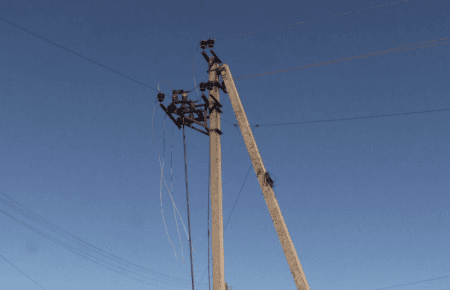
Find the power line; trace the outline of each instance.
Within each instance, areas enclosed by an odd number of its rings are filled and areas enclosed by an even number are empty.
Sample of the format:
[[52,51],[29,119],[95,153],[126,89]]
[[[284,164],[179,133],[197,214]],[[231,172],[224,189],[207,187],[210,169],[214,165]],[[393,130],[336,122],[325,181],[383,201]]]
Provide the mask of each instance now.
[[[128,275],[124,272],[131,272],[128,270],[120,267],[109,262],[104,261],[88,253],[84,253],[76,248],[58,240],[46,234],[35,227],[31,226],[24,222],[17,219],[13,216],[1,210],[0,209],[0,213],[2,213],[8,217],[18,222],[29,229],[63,247],[70,251],[87,259],[99,265],[107,268],[113,271],[131,278],[137,281],[153,286],[163,289],[169,289],[164,287],[153,284],[144,281]],[[123,272],[97,262],[97,260],[115,267],[123,271]],[[134,274],[140,276],[144,278],[149,279],[149,278],[139,274],[133,273]],[[167,281],[162,283],[168,283]],[[160,282],[162,281],[157,281]]]
[[450,276],[444,276],[442,277],[434,278],[420,281],[414,282],[403,284],[391,286],[383,288],[378,288],[373,290],[381,290],[388,289],[396,287],[405,286],[419,283],[431,281],[443,279],[450,278]]
[[[173,179],[172,166],[173,154],[172,156],[173,148],[173,139],[174,129],[172,126],[172,136],[171,151],[170,162],[170,166],[171,182],[170,180],[171,186],[171,196],[173,196]],[[173,206],[175,219],[177,230],[179,237],[181,248],[182,256],[183,264],[184,262],[184,256],[182,243],[181,236],[179,230],[178,224],[176,216],[176,208],[174,200],[173,202]],[[164,140],[165,138],[165,125],[164,127]],[[165,148],[164,146],[163,156],[164,156]]]
[[[226,230],[228,223],[231,217],[238,200],[239,197],[241,193],[247,179],[248,175],[250,171],[253,166],[253,164],[251,164],[248,171],[240,190],[237,196],[232,209],[225,225],[224,231]],[[208,203],[208,272],[209,270],[209,201]],[[200,285],[206,272],[206,270],[205,270],[199,283],[199,285]],[[209,276],[209,271],[208,274]],[[209,199],[209,196],[208,197]]]
[[0,18],[0,20],[1,20],[5,22],[37,37],[54,45],[59,47],[84,59],[104,68],[135,82],[155,91],[159,91],[145,84],[125,75],[113,69],[107,67],[95,61],[75,52],[65,47],[54,42],[28,30],[16,24],[2,18]]
[[[76,55],[86,60],[104,68],[130,80],[146,87],[150,89],[158,92],[158,90],[147,85],[137,80],[125,75],[124,74],[117,71],[97,62],[71,50],[46,38],[43,37],[18,25],[2,18],[0,18],[0,20],[1,20],[15,27],[33,35],[60,48]],[[195,89],[195,87],[191,90],[191,91]]]
[[[0,190],[0,194],[4,196],[10,200],[8,201],[0,197],[0,202],[8,206],[33,221],[43,226],[51,231],[64,237],[76,244],[85,248],[99,255],[109,259],[121,265],[131,268],[134,270],[126,269],[127,272],[132,272],[138,270],[148,275],[154,275],[161,279],[166,279],[173,280],[170,282],[186,283],[186,280],[178,278],[151,270],[116,256],[101,249],[71,234],[67,231],[53,224],[19,203],[17,201],[11,202],[14,199]],[[66,244],[57,240],[56,238],[51,237],[50,240],[61,245],[67,249]],[[45,236],[46,234],[39,230],[35,230],[27,227],[39,234]],[[112,264],[96,257],[93,257],[105,263]],[[24,226],[25,222],[19,222]],[[68,245],[70,252],[72,247]],[[20,208],[13,204],[17,204]],[[80,252],[77,248],[76,250]],[[105,266],[100,264],[98,265]]]
[[[374,118],[391,117],[396,116],[411,115],[416,114],[433,113],[446,111],[450,111],[450,107],[445,109],[440,109],[421,111],[412,112],[398,113],[393,114],[375,115],[368,116],[354,117],[347,118],[333,119],[317,120],[309,121],[305,121],[290,123],[282,123],[268,124],[264,124],[252,125],[251,127],[273,126],[288,125],[297,125],[301,124],[320,123],[328,122],[345,121],[349,120],[370,119]],[[228,121],[225,121],[235,126],[237,126],[236,124]]]
[[373,9],[387,6],[400,3],[408,2],[411,0],[406,0],[402,1],[399,1],[388,4],[375,6],[366,9],[362,9],[354,11],[352,11],[344,13],[336,14],[332,16],[328,17],[324,17],[320,19],[316,19],[307,21],[299,22],[271,28],[268,29],[251,32],[244,33],[242,34],[238,34],[227,37],[217,38],[213,40],[227,39],[231,38],[235,36],[247,36],[254,33],[264,32],[276,29],[285,28],[289,28],[294,25],[297,25],[311,22],[315,22],[318,20],[328,19],[342,16],[347,15],[354,13],[361,13],[361,11],[368,11],[369,9]]
[[[188,234],[182,218],[178,210],[175,202],[173,198],[173,195],[169,189],[166,182],[165,178],[162,173],[162,181],[163,179],[165,184],[172,201],[174,207],[179,216],[183,226],[184,227],[187,239],[189,240],[189,236]],[[158,155],[160,166],[162,168],[161,162],[161,158],[158,147],[157,148],[155,137],[154,135],[155,133],[153,126],[153,119],[156,107],[157,99],[155,99],[155,103],[152,118],[152,127],[153,137],[154,143],[156,147]],[[196,253],[195,248],[193,248],[194,253]],[[171,175],[171,179],[172,181],[172,177]],[[172,186],[172,184],[171,182],[171,188]],[[172,192],[173,192],[173,188],[172,188]],[[184,256],[183,259],[184,261]]]
[[[417,114],[430,113],[446,111],[450,111],[450,109],[435,109],[437,110],[432,110],[413,112],[399,113],[393,114],[377,115],[357,117],[349,118],[333,119],[321,120],[307,121],[291,123],[274,124],[270,124],[254,125],[250,127],[273,126],[284,125],[303,124],[314,123],[327,122],[331,122],[348,120],[367,119],[374,118],[387,117],[407,115]],[[231,217],[240,195],[247,179],[249,173],[253,165],[251,164],[248,170],[247,174],[241,187],[240,191],[237,196],[235,202],[227,220],[224,230],[226,229],[229,221]],[[233,125],[237,128],[237,124],[221,119],[222,120]],[[206,269],[200,281],[201,283],[206,272]],[[375,290],[381,290],[380,288]],[[399,286],[404,286],[402,285],[396,285]],[[391,288],[397,286],[392,286]],[[382,289],[387,289],[386,287]]]
[[2,255],[0,253],[0,257],[2,258],[8,263],[20,272],[25,276],[36,284],[43,289],[46,290],[46,289],[34,280],[21,270],[9,261]]
[[[165,153],[165,114],[164,119],[164,136],[163,141],[164,139],[163,148],[163,162],[161,166],[161,173],[160,188],[160,192],[161,210],[163,222],[168,238],[169,241],[172,245],[174,250],[176,262],[177,260],[177,256],[175,247],[173,243],[170,238],[165,221],[163,213],[162,194],[162,187],[163,173]],[[176,219],[176,214],[175,217]]]
[[251,164],[249,168],[246,176],[239,192],[236,198],[235,202],[225,225],[225,230],[231,217],[238,200],[244,186],[251,169],[253,166],[253,164]]
[[[252,74],[250,75],[233,78],[233,80],[247,79],[253,77],[262,76],[272,74],[287,72],[287,71],[313,67],[319,66],[346,61],[349,61],[357,59],[383,55],[398,52],[402,52],[422,48],[440,45],[450,43],[450,37],[445,37],[443,38],[435,39],[424,42],[419,42],[414,44],[410,44],[396,47],[389,49],[376,52],[368,53],[360,55],[328,61],[324,62],[301,66],[293,68],[283,69],[275,71],[256,74]],[[440,43],[431,43],[434,42],[440,41],[443,40],[448,40]]]

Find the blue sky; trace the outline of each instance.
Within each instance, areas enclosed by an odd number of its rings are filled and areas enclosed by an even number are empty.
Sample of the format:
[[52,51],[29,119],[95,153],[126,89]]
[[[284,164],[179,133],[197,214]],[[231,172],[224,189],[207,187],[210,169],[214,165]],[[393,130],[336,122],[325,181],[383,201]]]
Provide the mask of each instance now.
[[[208,78],[207,65],[197,44],[203,39],[217,38],[213,51],[230,67],[248,118],[256,140],[266,168],[274,176],[276,196],[311,289],[450,289],[450,277],[409,284],[450,275],[449,189],[450,185],[450,111],[337,121],[278,125],[273,124],[328,120],[450,109],[449,2],[439,0],[398,2],[390,0],[335,1],[123,1],[35,1],[13,0],[0,3],[0,17],[134,80],[130,80],[0,20],[1,89],[0,110],[0,289],[132,289],[191,289],[188,238],[177,214],[179,235],[170,196],[165,184],[160,192],[162,156],[164,152],[164,176],[169,188],[173,187],[173,198],[186,227],[187,217],[182,134],[155,104],[158,88],[170,97],[172,88],[189,90]],[[239,130],[228,122],[237,123],[227,95],[221,92],[222,112],[223,211],[225,223],[235,207],[224,233],[225,279],[235,289],[296,289],[253,169],[245,179],[251,163]],[[194,266],[196,289],[207,289],[207,218],[209,137],[188,128],[186,136]],[[239,77],[322,63],[318,65],[244,79]],[[161,194],[167,233],[161,214]],[[188,95],[195,100],[199,98],[195,90]]]

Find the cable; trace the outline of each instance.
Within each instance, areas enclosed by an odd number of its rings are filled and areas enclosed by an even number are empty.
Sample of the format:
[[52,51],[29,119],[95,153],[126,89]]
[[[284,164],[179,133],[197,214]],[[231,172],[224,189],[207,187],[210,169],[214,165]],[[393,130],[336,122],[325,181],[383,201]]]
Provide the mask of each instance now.
[[[174,250],[175,256],[176,262],[177,260],[177,256],[175,247],[173,243],[170,238],[170,236],[167,229],[163,213],[162,194],[162,188],[163,172],[164,164],[165,146],[165,119],[166,115],[164,115],[164,129],[163,148],[163,162],[161,168],[160,192],[161,210],[163,222],[169,241],[172,245]],[[176,216],[175,217],[176,219]]]
[[[256,33],[268,31],[275,29],[285,28],[286,27],[288,28],[294,25],[302,24],[316,21],[319,19],[317,19],[312,20],[300,22],[299,22],[271,28],[268,29],[251,32],[244,33],[242,34],[238,34],[227,37],[217,38],[213,40],[227,39],[231,38],[235,36],[247,36],[251,34]],[[353,13],[361,13],[361,11],[368,11],[369,9],[373,9],[387,6],[400,3],[408,2],[411,0],[405,0],[403,1],[399,1],[384,5],[380,5],[372,7],[366,9],[362,9],[354,11],[343,13],[333,15],[333,16],[321,18],[319,21],[325,19],[333,18],[335,17],[339,17]]]
[[8,263],[20,272],[25,276],[36,284],[43,289],[46,290],[46,289],[30,277],[26,274],[13,264],[9,261],[2,255],[0,253],[0,257],[2,258]]
[[[170,191],[166,181],[164,177],[163,176],[163,180],[166,187],[168,191],[172,201],[173,205],[175,208],[178,214],[183,226],[184,227],[187,239],[189,240],[189,236],[186,229],[184,222],[178,210],[175,202],[174,201],[172,193]],[[155,103],[152,118],[152,128],[154,144],[155,144],[157,151],[160,164],[161,167],[161,159],[158,147],[157,148],[156,141],[154,135],[153,119],[155,110],[156,108],[156,104],[157,100],[155,100]],[[193,248],[194,253],[196,253],[195,249]]]
[[224,230],[226,230],[228,223],[231,217],[238,200],[244,186],[251,169],[253,166],[253,164],[251,164],[249,168],[246,176],[236,199],[232,209],[230,213],[226,223],[225,226]]
[[[156,275],[163,276],[164,279],[171,279],[178,282],[183,281],[183,279],[176,278],[172,276],[154,271],[148,269],[144,267],[128,261],[102,250],[99,248],[86,242],[83,240],[71,234],[65,230],[47,221],[41,217],[37,214],[27,208],[16,201],[14,203],[19,205],[22,209],[10,203],[13,199],[5,193],[0,191],[0,193],[9,199],[8,201],[0,197],[0,202],[12,209],[17,211],[24,216],[37,223],[43,226],[51,231],[60,235],[66,238],[76,244],[85,248],[89,251],[95,252],[95,253],[112,260],[115,262],[134,269],[135,270],[139,270],[147,274],[151,274]],[[127,271],[132,272],[129,268]]]
[[99,63],[84,56],[64,47],[54,42],[36,34],[18,25],[6,20],[0,17],[0,21],[1,20],[7,23],[33,35],[41,39],[61,48],[80,57],[93,63],[106,69],[124,77],[135,82],[155,91],[159,91],[145,84],[125,75],[117,71],[107,67]]
[[441,277],[435,278],[419,281],[405,284],[396,285],[383,288],[378,288],[373,290],[382,290],[397,287],[410,285],[418,283],[426,282],[430,281],[443,279],[450,278],[450,276],[445,276]]
[[198,49],[200,46],[201,45],[197,44],[197,48],[194,56],[193,65],[193,71],[194,83],[196,91],[198,95],[198,100],[200,99],[200,95],[197,89],[197,85],[195,79],[195,64],[196,54],[198,50]]
[[[174,128],[172,125],[172,134],[171,153],[170,165],[171,181],[171,191],[173,197],[173,178],[172,167],[172,163],[173,141],[173,136]],[[179,237],[181,248],[182,253],[182,257],[183,263],[185,262],[184,257],[182,242],[177,221],[175,210],[175,203],[173,202],[174,213],[177,229],[177,230]]]
[[[85,240],[80,239],[64,230],[40,217],[39,215],[28,209],[16,201],[14,202],[24,209],[19,208],[13,204],[9,204],[12,200],[12,198],[6,194],[0,191],[1,194],[7,197],[9,201],[0,198],[0,202],[6,205],[33,221],[43,226],[51,231],[64,237],[75,244],[84,248],[89,251],[109,259],[119,264],[132,269],[124,269],[128,272],[134,272],[137,270],[149,275],[161,276],[157,279],[167,279],[172,280],[171,283],[184,283],[188,281],[186,280],[178,278],[151,270],[118,257],[84,241]],[[51,240],[58,244],[66,245],[66,243],[62,242],[57,239],[52,237]],[[105,263],[112,265],[111,263],[107,262],[103,259],[96,257],[95,258]],[[44,236],[47,234],[41,234],[42,231],[30,229]],[[25,223],[21,222],[19,223],[23,224]],[[78,251],[82,251],[77,249],[76,249]],[[98,265],[105,266],[100,264]]]
[[[393,114],[375,115],[368,116],[354,117],[349,118],[331,119],[319,120],[305,121],[290,123],[283,123],[265,124],[251,125],[250,127],[272,126],[289,125],[307,124],[314,123],[323,123],[328,122],[345,121],[349,120],[370,119],[374,118],[391,117],[396,116],[411,115],[416,114],[433,113],[437,112],[450,111],[450,107],[445,109],[440,109],[421,111],[412,112],[398,113]],[[236,128],[237,124],[227,121],[225,121],[235,126]]]
[[[224,232],[226,229],[229,221],[231,217],[240,195],[247,179],[249,173],[253,165],[254,164],[251,164],[248,171],[240,190],[237,196],[232,209],[230,213],[224,228]],[[210,284],[211,286],[209,270],[210,272],[209,257],[209,245],[210,247],[209,234],[209,206],[210,196],[209,198],[210,190],[210,177],[211,179],[210,172],[210,164],[209,166],[209,177],[208,182],[209,180],[208,197],[208,270],[209,286]],[[206,272],[206,268],[199,283],[200,286]],[[210,153],[209,160],[209,165],[210,163],[211,154]],[[237,126],[234,124],[233,124],[233,125]]]
[[[129,270],[124,269],[118,266],[95,257],[89,253],[83,253],[75,248],[48,235],[37,229],[32,226],[27,225],[25,222],[20,221],[13,216],[1,210],[0,209],[0,213],[2,213],[8,217],[18,222],[24,226],[44,237],[65,248],[70,251],[83,257],[99,265],[107,268],[113,271],[131,278],[135,280],[149,285],[158,287],[158,288],[170,290],[167,288],[163,287],[143,281],[112,268],[102,264],[94,260],[95,259],[107,264],[111,265],[125,272],[129,272]],[[133,273],[136,275],[149,279],[149,278],[139,274]],[[93,258],[89,258],[89,256],[92,257]],[[162,283],[167,283],[166,281]],[[160,282],[162,281],[157,281]]]
[[191,233],[190,216],[189,199],[188,186],[187,165],[186,149],[185,134],[185,128],[184,117],[183,120],[183,137],[184,151],[185,171],[186,188],[187,204],[188,220],[189,236],[190,252],[191,270],[192,286],[192,290],[196,289],[195,288],[194,279],[193,265],[192,248],[192,237]]
[[450,111],[450,107],[445,109],[440,109],[421,111],[412,112],[398,113],[392,114],[376,115],[368,116],[354,117],[348,118],[332,119],[322,120],[306,121],[291,123],[269,124],[254,125],[254,127],[269,126],[290,125],[299,124],[320,123],[327,122],[344,121],[351,120],[368,119],[386,117],[398,116],[409,115],[418,114],[431,113],[447,111]]
[[428,43],[444,40],[450,39],[450,37],[441,38],[436,40],[431,40],[424,42],[422,42],[400,46],[393,48],[376,52],[369,53],[345,58],[341,58],[341,59],[318,63],[286,69],[279,70],[270,72],[255,74],[233,78],[233,80],[247,79],[253,77],[261,76],[266,75],[286,72],[292,70],[307,68],[325,65],[335,63],[346,61],[350,61],[355,59],[364,58],[383,55],[398,52],[402,52],[416,49],[421,48],[435,46],[450,43],[450,41],[446,41],[441,43],[429,44]]

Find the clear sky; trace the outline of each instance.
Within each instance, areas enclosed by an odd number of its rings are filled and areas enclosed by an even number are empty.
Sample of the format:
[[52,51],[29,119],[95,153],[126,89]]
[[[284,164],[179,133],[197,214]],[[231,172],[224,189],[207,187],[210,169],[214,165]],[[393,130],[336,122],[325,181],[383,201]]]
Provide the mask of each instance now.
[[[164,183],[161,192],[161,167],[164,153],[164,176],[177,207],[187,228],[187,217],[182,130],[178,130],[159,107],[154,110],[158,87],[165,95],[168,106],[172,88],[190,90],[199,83],[208,80],[207,67],[198,44],[202,39],[217,38],[213,51],[230,67],[249,121],[257,142],[266,169],[274,176],[276,196],[311,289],[318,290],[383,289],[450,289],[450,214],[450,110],[450,70],[450,2],[440,0],[396,2],[392,0],[312,1],[152,1],[116,0],[49,1],[2,0],[0,8],[0,25],[0,289],[95,290],[191,289],[188,237],[177,213],[177,223],[169,192]],[[235,207],[224,232],[225,280],[236,289],[295,289],[295,285],[254,172],[248,154],[239,129],[226,122],[237,123],[228,96],[221,91],[222,112],[223,212],[225,224]],[[208,289],[208,251],[207,220],[209,137],[189,128],[186,133],[188,175],[196,289]],[[13,25],[21,27],[74,52],[56,46]],[[246,78],[239,77],[293,68],[298,69]],[[122,74],[128,78],[87,60],[83,56]],[[434,112],[400,115],[395,114],[425,111]],[[388,117],[358,118],[381,115],[395,115]],[[198,99],[195,89],[188,97]],[[167,234],[161,213],[161,198]],[[351,120],[311,122],[347,118]]]

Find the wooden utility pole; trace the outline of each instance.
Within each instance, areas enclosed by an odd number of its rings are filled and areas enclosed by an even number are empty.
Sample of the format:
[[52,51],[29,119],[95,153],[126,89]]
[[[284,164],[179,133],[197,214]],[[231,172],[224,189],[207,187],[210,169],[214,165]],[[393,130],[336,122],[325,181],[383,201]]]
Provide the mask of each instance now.
[[[220,128],[220,113],[216,110],[211,110],[210,115],[209,133],[210,139],[210,152],[211,162],[210,166],[211,174],[211,194],[212,240],[213,272],[213,290],[225,290],[224,267],[224,254],[223,231],[223,210],[222,187],[222,172]],[[209,82],[216,83],[219,79],[218,72],[215,70],[219,68],[218,63],[214,62],[214,57],[209,58]],[[209,97],[210,111],[213,107],[215,102],[214,97],[219,103],[219,88],[215,85],[209,92],[210,96]]]
[[310,290],[309,286],[304,273],[291,238],[286,225],[272,187],[272,181],[266,171],[247,118],[228,65],[224,64],[221,67],[221,74],[240,128],[245,144],[247,148],[264,197],[280,241],[296,285],[298,290]]

